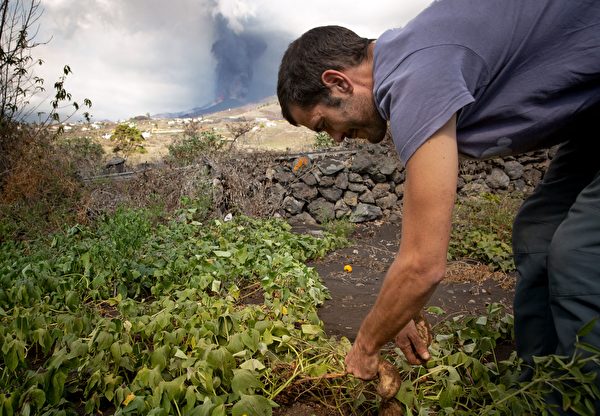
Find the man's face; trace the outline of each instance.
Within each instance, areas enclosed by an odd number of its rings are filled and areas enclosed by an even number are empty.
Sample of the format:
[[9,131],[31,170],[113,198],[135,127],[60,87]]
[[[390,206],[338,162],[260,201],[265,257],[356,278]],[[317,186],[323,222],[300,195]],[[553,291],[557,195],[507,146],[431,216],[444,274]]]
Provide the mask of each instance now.
[[373,143],[379,143],[385,136],[387,129],[387,123],[379,114],[370,98],[361,95],[353,94],[342,97],[338,106],[320,103],[311,108],[307,109],[291,105],[290,110],[292,116],[297,123],[317,132],[325,131],[337,142],[341,142],[346,138],[364,138]]

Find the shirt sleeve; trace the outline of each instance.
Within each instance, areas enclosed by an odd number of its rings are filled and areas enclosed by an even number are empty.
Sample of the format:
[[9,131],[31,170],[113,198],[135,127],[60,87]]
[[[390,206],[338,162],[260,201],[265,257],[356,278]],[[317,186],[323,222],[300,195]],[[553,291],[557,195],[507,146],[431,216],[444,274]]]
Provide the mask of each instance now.
[[483,60],[471,50],[458,45],[438,45],[416,51],[405,58],[379,83],[375,90],[375,98],[381,115],[390,121],[392,137],[401,160],[406,163],[418,148],[451,118],[453,114],[465,106],[475,101],[475,90],[485,82],[487,71]]

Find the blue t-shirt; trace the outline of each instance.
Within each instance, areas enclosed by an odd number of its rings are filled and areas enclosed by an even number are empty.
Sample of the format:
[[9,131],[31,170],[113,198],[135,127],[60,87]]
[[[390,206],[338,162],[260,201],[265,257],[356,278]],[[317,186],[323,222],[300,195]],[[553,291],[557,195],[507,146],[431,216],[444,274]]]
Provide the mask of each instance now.
[[406,162],[425,141],[457,112],[457,136],[459,152],[467,157],[482,158],[512,154],[553,145],[565,139],[559,132],[578,115],[592,112],[600,115],[600,0],[440,0],[433,3],[404,27],[387,31],[376,41],[374,56],[374,98],[381,116],[390,121],[391,133],[401,159]]

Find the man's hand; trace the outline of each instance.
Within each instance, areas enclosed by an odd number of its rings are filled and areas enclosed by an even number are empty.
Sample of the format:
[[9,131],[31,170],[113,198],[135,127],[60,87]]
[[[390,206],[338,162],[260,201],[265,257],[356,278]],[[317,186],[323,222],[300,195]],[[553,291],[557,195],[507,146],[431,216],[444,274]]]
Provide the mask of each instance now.
[[356,377],[365,380],[369,380],[373,379],[378,375],[379,353],[370,354],[365,351],[358,339],[353,345],[350,351],[345,358],[346,370],[349,374],[352,374]]
[[412,320],[395,336],[395,344],[401,349],[409,363],[413,365],[423,365],[430,358],[427,341],[422,338],[417,330],[414,320]]

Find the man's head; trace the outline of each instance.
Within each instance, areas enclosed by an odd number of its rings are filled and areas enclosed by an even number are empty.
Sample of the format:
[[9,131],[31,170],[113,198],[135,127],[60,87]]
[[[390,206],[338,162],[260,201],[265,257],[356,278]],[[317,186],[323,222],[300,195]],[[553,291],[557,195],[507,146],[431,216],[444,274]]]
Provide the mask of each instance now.
[[364,38],[345,28],[337,26],[325,26],[312,29],[290,44],[282,60],[279,71],[277,93],[284,117],[293,125],[303,125],[315,131],[327,131],[337,141],[341,141],[345,137],[364,137],[374,142],[378,142],[385,136],[386,124],[375,108],[372,95],[372,49],[371,40]]

